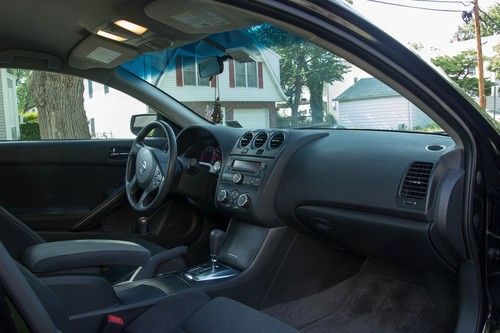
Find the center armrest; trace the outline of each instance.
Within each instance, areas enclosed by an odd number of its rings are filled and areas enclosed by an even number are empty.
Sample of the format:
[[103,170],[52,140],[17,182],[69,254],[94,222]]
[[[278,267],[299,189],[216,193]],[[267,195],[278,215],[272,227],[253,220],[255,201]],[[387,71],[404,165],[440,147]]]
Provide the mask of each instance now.
[[33,272],[38,273],[42,273],[60,271],[78,268],[120,265],[135,266],[145,266],[149,261],[151,255],[150,251],[142,246],[132,242],[113,240],[70,240],[44,243],[35,245],[26,249],[23,255],[23,261],[26,267]]

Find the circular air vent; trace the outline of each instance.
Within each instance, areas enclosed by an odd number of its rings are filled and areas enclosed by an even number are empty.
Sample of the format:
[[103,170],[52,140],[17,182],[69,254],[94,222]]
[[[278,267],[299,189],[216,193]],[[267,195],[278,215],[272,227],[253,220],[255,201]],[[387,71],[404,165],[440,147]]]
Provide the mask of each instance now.
[[271,136],[271,137],[269,145],[272,149],[276,149],[280,147],[283,143],[285,139],[285,134],[282,132],[278,132]]
[[437,144],[434,144],[426,146],[426,149],[430,151],[440,151],[446,148],[444,145]]
[[268,138],[268,134],[265,132],[261,132],[257,134],[254,141],[254,147],[257,148],[257,149],[262,147],[266,142]]
[[248,145],[251,141],[253,137],[253,133],[251,132],[246,132],[241,138],[239,144],[241,148],[248,146]]

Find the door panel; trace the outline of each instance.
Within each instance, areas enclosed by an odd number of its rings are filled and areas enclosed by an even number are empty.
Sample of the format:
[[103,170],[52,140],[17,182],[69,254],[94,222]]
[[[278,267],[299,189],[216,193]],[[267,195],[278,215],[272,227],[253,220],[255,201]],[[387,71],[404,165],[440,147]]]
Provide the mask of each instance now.
[[35,230],[52,230],[56,231],[67,230],[91,213],[93,209],[118,191],[123,186],[126,160],[126,155],[117,155],[112,153],[128,151],[133,140],[73,140],[68,141],[8,142],[0,142],[0,179],[2,186],[0,193],[0,204]]

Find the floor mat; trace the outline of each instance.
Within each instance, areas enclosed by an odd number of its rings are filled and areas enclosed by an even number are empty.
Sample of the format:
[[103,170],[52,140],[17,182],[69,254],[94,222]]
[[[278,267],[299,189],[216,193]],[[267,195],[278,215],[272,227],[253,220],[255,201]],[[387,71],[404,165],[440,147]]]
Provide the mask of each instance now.
[[370,261],[365,263],[359,273],[348,279],[322,292],[303,298],[268,308],[265,312],[291,325],[304,332],[329,332],[340,333],[363,332],[445,332],[452,331],[454,327],[456,310],[456,290],[453,280],[445,281],[426,276],[418,272],[379,262]]

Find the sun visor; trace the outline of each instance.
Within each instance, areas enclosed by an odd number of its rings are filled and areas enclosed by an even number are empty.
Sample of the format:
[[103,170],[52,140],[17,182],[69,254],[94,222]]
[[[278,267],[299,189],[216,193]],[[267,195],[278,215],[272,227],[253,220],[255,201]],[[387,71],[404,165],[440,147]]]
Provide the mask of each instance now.
[[197,0],[172,1],[170,0],[156,0],[145,6],[145,13],[151,18],[164,24],[189,34],[211,34],[219,32],[234,30],[253,25],[259,23],[255,20],[250,18],[248,15],[244,16],[226,6],[209,1]]
[[93,35],[90,35],[81,42],[73,49],[69,58],[69,66],[79,69],[102,68],[114,68],[127,61],[131,60],[139,54],[139,50],[133,47],[126,45]]

